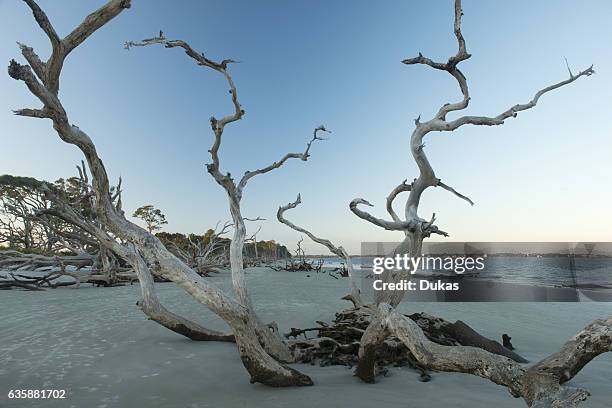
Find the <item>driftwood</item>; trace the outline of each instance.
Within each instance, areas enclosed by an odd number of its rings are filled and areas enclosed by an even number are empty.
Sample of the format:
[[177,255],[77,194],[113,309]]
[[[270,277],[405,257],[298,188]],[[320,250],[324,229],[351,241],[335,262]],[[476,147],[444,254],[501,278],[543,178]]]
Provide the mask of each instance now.
[[[10,272],[5,275],[0,275],[0,287],[7,289],[12,287],[33,290],[43,290],[47,288],[55,289],[60,287],[73,286],[78,289],[81,284],[88,283],[100,287],[107,287],[122,286],[127,283],[131,284],[139,279],[132,269],[126,269],[122,272],[116,273],[115,278],[111,280],[107,274],[72,272],[60,268],[59,270],[53,270],[42,275],[28,275],[27,272],[17,273]],[[69,277],[73,279],[69,281],[58,281],[62,277]]]
[[[20,252],[12,250],[0,250],[0,270],[19,271],[27,270],[28,271],[36,271],[59,267],[58,256],[54,255],[30,254]],[[71,255],[61,256],[61,262],[66,266],[71,266],[78,270],[87,267],[93,267],[95,260],[95,255],[85,254]]]
[[[376,308],[372,306],[363,306],[338,312],[332,323],[317,322],[318,327],[306,328],[293,328],[284,336],[291,340],[291,347],[297,357],[297,361],[325,366],[330,365],[343,365],[352,367],[357,365],[363,335],[376,314]],[[459,345],[477,347],[497,355],[504,356],[518,363],[527,363],[527,360],[496,342],[481,335],[461,320],[454,323],[423,313],[416,313],[411,315],[404,315],[419,326],[429,340],[437,344],[449,346]],[[386,335],[376,351],[374,375],[385,374],[387,366],[410,366],[419,372],[423,381],[430,381],[430,373],[395,335]],[[368,382],[374,382],[374,377],[368,378]]]
[[235,337],[231,334],[227,334],[208,329],[198,324],[173,313],[164,307],[158,299],[155,288],[153,279],[145,262],[138,254],[137,250],[133,245],[129,245],[125,253],[126,258],[133,264],[141,286],[141,290],[143,298],[137,302],[137,306],[152,320],[173,331],[195,341],[216,341],[235,342]]
[[324,262],[322,259],[315,261],[309,261],[305,259],[290,259],[286,260],[284,266],[273,265],[269,267],[276,271],[301,272],[306,272],[313,271],[317,273],[321,272]]
[[572,378],[590,361],[601,353],[612,351],[612,317],[592,322],[563,346],[560,351],[533,365],[527,366],[504,355],[500,355],[483,349],[481,339],[474,345],[444,345],[429,339],[425,331],[418,323],[402,315],[388,304],[381,304],[364,333],[362,338],[356,375],[366,382],[374,382],[376,373],[376,359],[377,351],[388,336],[395,336],[407,347],[420,365],[427,369],[449,372],[459,372],[479,376],[506,387],[514,397],[522,397],[529,407],[574,407],[587,398],[589,394],[586,390],[562,385]]
[[[11,250],[0,251],[0,269],[8,272],[1,283],[3,288],[18,287],[31,290],[31,287],[44,288],[55,288],[67,286],[73,286],[77,288],[83,283],[89,283],[99,286],[107,287],[120,285],[136,281],[137,277],[131,268],[122,268],[114,265],[111,274],[109,270],[101,270],[96,268],[98,256],[83,253],[78,255],[54,255],[28,254]],[[72,281],[57,281],[62,277],[71,277]],[[72,267],[74,271],[69,271],[67,267]]]
[[16,288],[19,288],[31,291],[44,291],[41,287],[35,284],[23,281],[14,277],[9,278],[0,274],[0,289],[5,290]]
[[[298,206],[301,202],[301,196],[299,193],[296,200],[284,206],[279,207],[277,214],[278,221],[286,225],[293,230],[306,234],[311,240],[326,247],[331,252],[345,261],[346,265],[346,274],[349,279],[349,285],[352,299],[359,304],[362,304],[360,291],[357,285],[353,270],[352,261],[350,256],[346,250],[341,246],[336,246],[329,240],[318,237],[308,230],[302,227],[297,225],[285,218],[285,212]],[[330,274],[330,276],[337,278],[334,274]]]
[[226,222],[220,227],[219,223],[205,235],[200,236],[193,234],[189,234],[185,236],[179,235],[183,242],[171,239],[171,234],[160,235],[163,239],[164,245],[180,259],[191,267],[199,274],[206,277],[213,273],[218,273],[220,268],[229,266],[229,240],[223,237],[234,224]]

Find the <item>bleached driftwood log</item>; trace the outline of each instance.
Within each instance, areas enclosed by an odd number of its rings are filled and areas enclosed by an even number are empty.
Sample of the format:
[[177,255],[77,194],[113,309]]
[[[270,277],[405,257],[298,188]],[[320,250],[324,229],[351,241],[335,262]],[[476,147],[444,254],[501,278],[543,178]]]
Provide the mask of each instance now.
[[[21,271],[42,271],[52,269],[59,269],[59,260],[57,256],[51,256],[39,254],[28,254],[13,250],[2,250],[0,253],[0,270]],[[96,256],[91,254],[82,254],[78,255],[69,255],[60,257],[65,266],[74,266],[77,270],[85,267],[89,267],[93,266]]]
[[301,195],[298,194],[297,199],[293,202],[287,204],[287,205],[279,207],[277,214],[278,221],[286,225],[290,228],[294,230],[305,234],[313,241],[328,248],[328,250],[345,261],[349,280],[350,294],[345,297],[345,299],[349,300],[357,307],[363,305],[359,289],[356,281],[351,257],[343,247],[334,245],[331,241],[316,236],[312,233],[304,228],[296,225],[284,217],[284,214],[287,210],[295,208],[301,203]]
[[133,244],[127,244],[127,250],[124,255],[133,267],[138,277],[141,287],[143,299],[137,302],[138,307],[152,320],[173,331],[183,335],[193,340],[210,341],[221,341],[234,342],[236,338],[231,334],[226,334],[208,329],[168,310],[162,305],[156,293],[153,278],[147,265],[143,258],[139,255],[138,250]]
[[[50,119],[60,139],[79,148],[84,155],[92,177],[92,185],[95,196],[95,208],[99,218],[115,236],[107,242],[101,241],[110,247],[116,242],[115,238],[134,245],[147,264],[153,266],[152,272],[172,281],[227,322],[233,332],[242,361],[251,376],[251,381],[275,386],[312,385],[311,379],[276,360],[290,360],[291,356],[286,345],[281,340],[273,341],[280,336],[273,336],[268,328],[264,332],[251,309],[243,300],[245,293],[239,294],[239,302],[233,299],[205,280],[164,247],[155,236],[126,219],[122,211],[113,205],[107,172],[92,140],[85,132],[71,123],[58,95],[61,69],[68,54],[92,34],[130,6],[130,0],[112,0],[91,14],[66,37],[60,38],[47,17],[34,0],[24,0],[31,10],[37,23],[47,35],[52,45],[52,55],[44,63],[31,47],[20,45],[22,54],[30,65],[23,65],[11,60],[8,71],[11,77],[24,82],[32,94],[43,104],[43,108],[33,109],[28,108],[15,111],[16,115]],[[223,64],[211,64],[227,78],[233,91],[232,99],[237,112],[218,121],[210,121],[214,124],[216,139],[212,150],[213,162],[210,168],[220,182],[227,183],[232,179],[218,172],[218,150],[224,125],[240,118],[243,113],[237,101],[232,81]],[[236,223],[236,240],[239,244],[244,234],[244,223],[239,216]],[[262,170],[245,174],[243,186],[252,175],[268,171],[279,166],[275,164]],[[211,62],[197,54],[185,44],[190,53],[210,66]],[[301,157],[304,161],[308,156],[308,149]],[[232,204],[233,216],[239,208]],[[241,197],[241,192],[236,192],[234,199]],[[234,264],[242,255],[238,254]],[[238,273],[236,281],[242,277]]]
[[583,330],[563,345],[560,351],[537,363],[530,366],[524,366],[507,357],[495,354],[477,347],[441,345],[431,341],[425,336],[421,328],[412,320],[402,315],[391,306],[383,303],[379,305],[377,314],[368,327],[363,335],[359,352],[359,363],[355,374],[366,382],[374,382],[375,353],[387,336],[394,335],[404,343],[420,364],[427,368],[439,371],[467,373],[481,377],[508,388],[513,397],[522,397],[529,407],[575,407],[590,395],[586,390],[562,385],[577,374],[587,363],[600,354],[612,351],[612,317],[595,321],[586,326]]

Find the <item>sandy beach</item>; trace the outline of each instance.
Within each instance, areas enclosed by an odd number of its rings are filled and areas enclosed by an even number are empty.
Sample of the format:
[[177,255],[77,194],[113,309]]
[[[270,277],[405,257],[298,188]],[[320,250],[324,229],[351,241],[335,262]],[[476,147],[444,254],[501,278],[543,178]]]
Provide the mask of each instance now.
[[[432,382],[419,383],[417,373],[407,368],[391,368],[389,376],[380,378],[376,385],[367,385],[352,376],[352,371],[344,367],[301,366],[297,367],[312,377],[317,386],[288,389],[275,389],[250,383],[233,344],[192,342],[148,320],[134,304],[140,295],[137,284],[131,286],[104,288],[59,289],[40,292],[6,291],[0,298],[4,316],[0,323],[0,407],[95,407],[104,408],[137,406],[160,407],[326,407],[419,406],[442,407],[523,407],[525,402],[511,397],[505,388],[493,385],[489,381],[465,374],[433,373]],[[517,352],[531,361],[535,361],[558,349],[560,345],[590,321],[612,314],[612,303],[424,303],[406,302],[399,308],[405,312],[425,311],[451,320],[461,319],[488,337],[498,340],[503,332],[511,335]],[[329,321],[335,312],[349,305],[339,298],[346,293],[346,280],[333,279],[325,274],[274,272],[264,268],[248,269],[247,276],[257,310],[264,320],[276,320],[282,332],[288,332],[291,327],[306,327],[314,325],[316,320]],[[594,408],[608,408],[612,399],[612,355],[603,354],[586,366],[570,384],[585,387],[593,393],[583,406]],[[156,284],[162,299],[169,308],[213,328],[224,329],[226,324],[170,283]],[[6,397],[9,388],[66,388],[66,400],[8,401]],[[230,289],[230,275],[226,272],[208,279],[225,290]]]

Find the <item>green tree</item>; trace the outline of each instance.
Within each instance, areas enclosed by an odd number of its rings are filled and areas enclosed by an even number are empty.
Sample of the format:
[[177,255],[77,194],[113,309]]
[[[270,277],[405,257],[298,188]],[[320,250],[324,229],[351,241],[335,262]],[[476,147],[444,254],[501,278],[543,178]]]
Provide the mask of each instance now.
[[149,232],[152,233],[155,231],[161,230],[161,225],[167,224],[165,216],[160,210],[156,208],[152,205],[144,205],[135,210],[131,216],[142,219],[146,223],[146,227]]

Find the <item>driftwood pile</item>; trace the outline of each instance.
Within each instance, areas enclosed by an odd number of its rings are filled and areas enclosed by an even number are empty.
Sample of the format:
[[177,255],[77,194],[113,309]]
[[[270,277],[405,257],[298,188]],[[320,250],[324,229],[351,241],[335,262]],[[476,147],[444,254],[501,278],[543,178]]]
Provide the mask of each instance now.
[[[84,283],[90,283],[94,285],[107,287],[118,286],[137,281],[136,275],[131,268],[115,266],[108,270],[98,269],[96,262],[96,256],[88,254],[56,256],[49,256],[41,254],[28,254],[10,250],[0,251],[0,276],[0,289],[8,289],[19,288],[27,290],[39,291],[45,288],[55,288],[69,286],[77,288]],[[71,279],[60,279],[67,277]]]
[[[342,365],[351,368],[357,365],[359,349],[362,336],[370,323],[375,310],[374,306],[363,306],[336,313],[334,321],[330,323],[317,321],[318,327],[306,328],[293,328],[285,336],[291,343],[291,348],[298,361],[304,363],[317,364],[321,366]],[[458,345],[478,347],[495,354],[502,355],[520,363],[527,363],[526,359],[495,341],[482,336],[462,321],[451,322],[425,313],[415,313],[406,316],[418,324],[429,340],[438,344],[451,346]],[[431,377],[430,372],[418,362],[401,340],[394,336],[389,336],[384,341],[382,346],[376,352],[376,373],[386,375],[389,366],[399,367],[406,366],[413,368],[420,374],[420,381],[429,381]]]
[[324,261],[323,260],[311,261],[302,258],[300,259],[290,259],[286,260],[284,266],[271,266],[272,269],[276,271],[280,271],[282,270],[292,272],[308,272],[313,271],[317,273],[321,271]]

